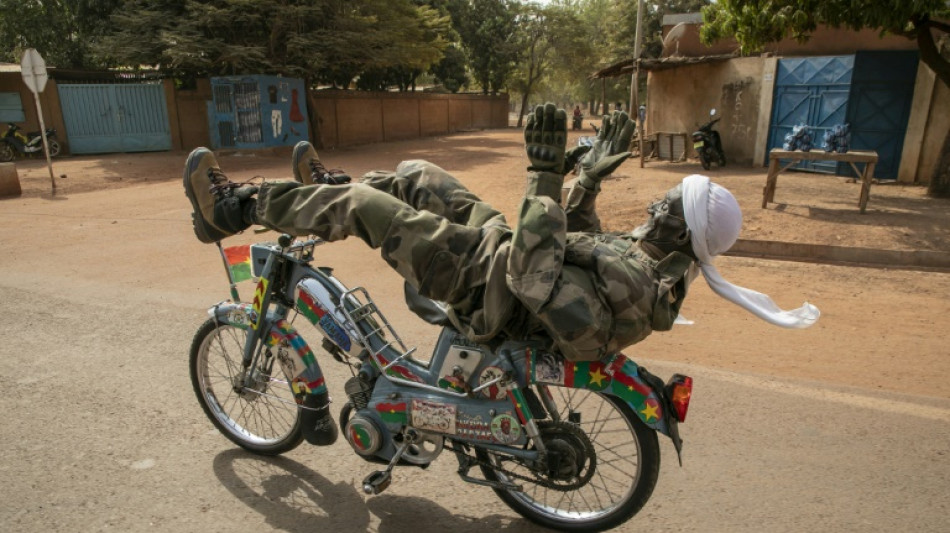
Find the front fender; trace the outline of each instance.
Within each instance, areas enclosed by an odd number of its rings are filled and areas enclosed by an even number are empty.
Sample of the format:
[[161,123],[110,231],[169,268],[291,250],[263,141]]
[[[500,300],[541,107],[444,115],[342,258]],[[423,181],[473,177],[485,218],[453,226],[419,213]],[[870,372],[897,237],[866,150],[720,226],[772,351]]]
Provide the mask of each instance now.
[[[290,382],[297,403],[302,405],[308,396],[313,396],[327,392],[325,380],[314,353],[307,343],[298,333],[294,326],[284,319],[274,317],[264,322],[272,325],[263,333],[265,344],[272,347],[282,346],[290,349],[279,352],[278,359],[284,374]],[[209,309],[209,314],[218,321],[247,331],[251,330],[251,324],[257,322],[257,314],[250,303],[222,303]]]

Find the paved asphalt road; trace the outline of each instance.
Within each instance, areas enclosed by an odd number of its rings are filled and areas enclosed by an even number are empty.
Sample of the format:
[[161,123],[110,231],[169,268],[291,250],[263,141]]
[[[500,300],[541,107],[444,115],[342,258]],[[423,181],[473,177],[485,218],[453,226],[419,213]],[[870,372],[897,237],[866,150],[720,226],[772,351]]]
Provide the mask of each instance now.
[[[455,475],[454,458],[446,454],[429,470],[398,469],[392,487],[380,497],[366,498],[359,490],[360,480],[374,468],[355,457],[343,441],[324,449],[302,446],[281,459],[260,459],[237,450],[210,426],[193,396],[187,373],[187,349],[207,306],[226,297],[218,257],[191,237],[178,183],[63,198],[0,204],[0,220],[6,229],[0,242],[0,288],[5,316],[1,323],[0,372],[2,423],[0,427],[0,530],[11,532],[66,531],[168,531],[172,532],[315,531],[444,532],[541,531],[507,510],[489,489],[463,484]],[[720,532],[885,531],[939,532],[950,530],[950,401],[842,387],[639,359],[662,376],[684,371],[696,377],[695,396],[683,434],[686,441],[683,467],[678,467],[672,445],[662,438],[663,465],[657,489],[644,510],[619,530]],[[349,280],[362,280],[402,333],[412,343],[430,347],[433,330],[401,312],[398,281],[375,254],[354,241],[334,245],[327,261]],[[331,392],[340,399],[346,369],[327,361]],[[90,203],[101,206],[102,217],[72,219],[72,210]]]

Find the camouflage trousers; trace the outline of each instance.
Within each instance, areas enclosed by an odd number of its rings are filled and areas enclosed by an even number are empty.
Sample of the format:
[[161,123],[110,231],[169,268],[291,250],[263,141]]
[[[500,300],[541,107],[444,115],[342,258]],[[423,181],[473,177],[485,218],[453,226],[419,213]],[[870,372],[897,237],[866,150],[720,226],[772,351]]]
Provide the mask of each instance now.
[[506,272],[511,231],[503,215],[469,191],[455,178],[436,165],[423,161],[405,161],[393,172],[371,172],[355,184],[303,186],[297,183],[265,183],[258,194],[257,217],[259,223],[274,230],[295,235],[315,235],[330,242],[356,236],[381,253],[384,260],[423,296],[449,304],[452,321],[460,331],[474,341],[487,341],[502,331],[519,305],[506,286]]

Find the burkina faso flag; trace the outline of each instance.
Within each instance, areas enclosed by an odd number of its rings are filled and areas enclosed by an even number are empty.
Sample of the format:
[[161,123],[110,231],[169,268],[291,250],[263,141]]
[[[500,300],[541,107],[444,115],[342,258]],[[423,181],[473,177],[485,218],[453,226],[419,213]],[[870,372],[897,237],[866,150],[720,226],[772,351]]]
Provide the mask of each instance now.
[[408,419],[407,414],[407,404],[403,402],[396,403],[386,402],[382,402],[375,406],[377,411],[384,422],[391,423],[407,423]]
[[250,256],[250,247],[246,245],[225,248],[224,251],[232,281],[236,283],[250,279],[252,276]]

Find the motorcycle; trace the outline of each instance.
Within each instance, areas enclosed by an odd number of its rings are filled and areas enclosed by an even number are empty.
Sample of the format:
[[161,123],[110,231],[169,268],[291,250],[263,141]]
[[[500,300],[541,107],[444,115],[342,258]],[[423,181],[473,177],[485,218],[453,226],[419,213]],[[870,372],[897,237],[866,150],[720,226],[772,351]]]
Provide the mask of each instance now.
[[[7,123],[7,129],[0,138],[0,162],[10,162],[18,155],[30,155],[43,152],[43,142],[41,132],[31,132],[27,134],[22,133],[21,128],[14,123]],[[50,157],[55,157],[59,155],[61,150],[60,146],[56,139],[56,129],[47,127],[46,134]]]
[[698,130],[692,133],[693,146],[700,160],[702,166],[704,170],[709,170],[712,162],[716,162],[720,168],[726,166],[726,160],[724,152],[722,148],[721,139],[718,131],[714,130],[713,127],[721,118],[714,118],[717,109],[713,108],[710,112],[710,121],[700,126]]
[[572,130],[582,130],[582,124],[584,115],[572,115]]
[[350,376],[343,386],[347,399],[339,414],[338,427],[352,451],[367,462],[385,465],[364,478],[362,488],[367,495],[379,495],[391,485],[395,466],[426,468],[446,450],[456,457],[460,480],[492,489],[503,502],[524,517],[544,526],[567,531],[599,531],[620,525],[644,507],[657,482],[660,463],[658,433],[670,437],[679,456],[683,445],[677,426],[686,419],[693,379],[677,374],[666,383],[619,352],[592,362],[570,362],[549,350],[550,340],[498,338],[487,344],[474,343],[453,329],[443,306],[421,296],[407,284],[405,298],[411,311],[442,329],[429,361],[416,359],[363,287],[347,288],[328,268],[311,266],[321,239],[296,240],[284,234],[275,242],[219,250],[226,265],[240,264],[258,281],[252,303],[242,302],[229,269],[231,298],[213,305],[192,343],[189,360],[192,385],[206,415],[221,433],[240,447],[263,456],[288,452],[304,442],[326,447],[339,436],[328,414],[327,384],[314,349],[299,333],[293,319],[312,326],[321,336],[319,346],[336,361],[348,367]]

